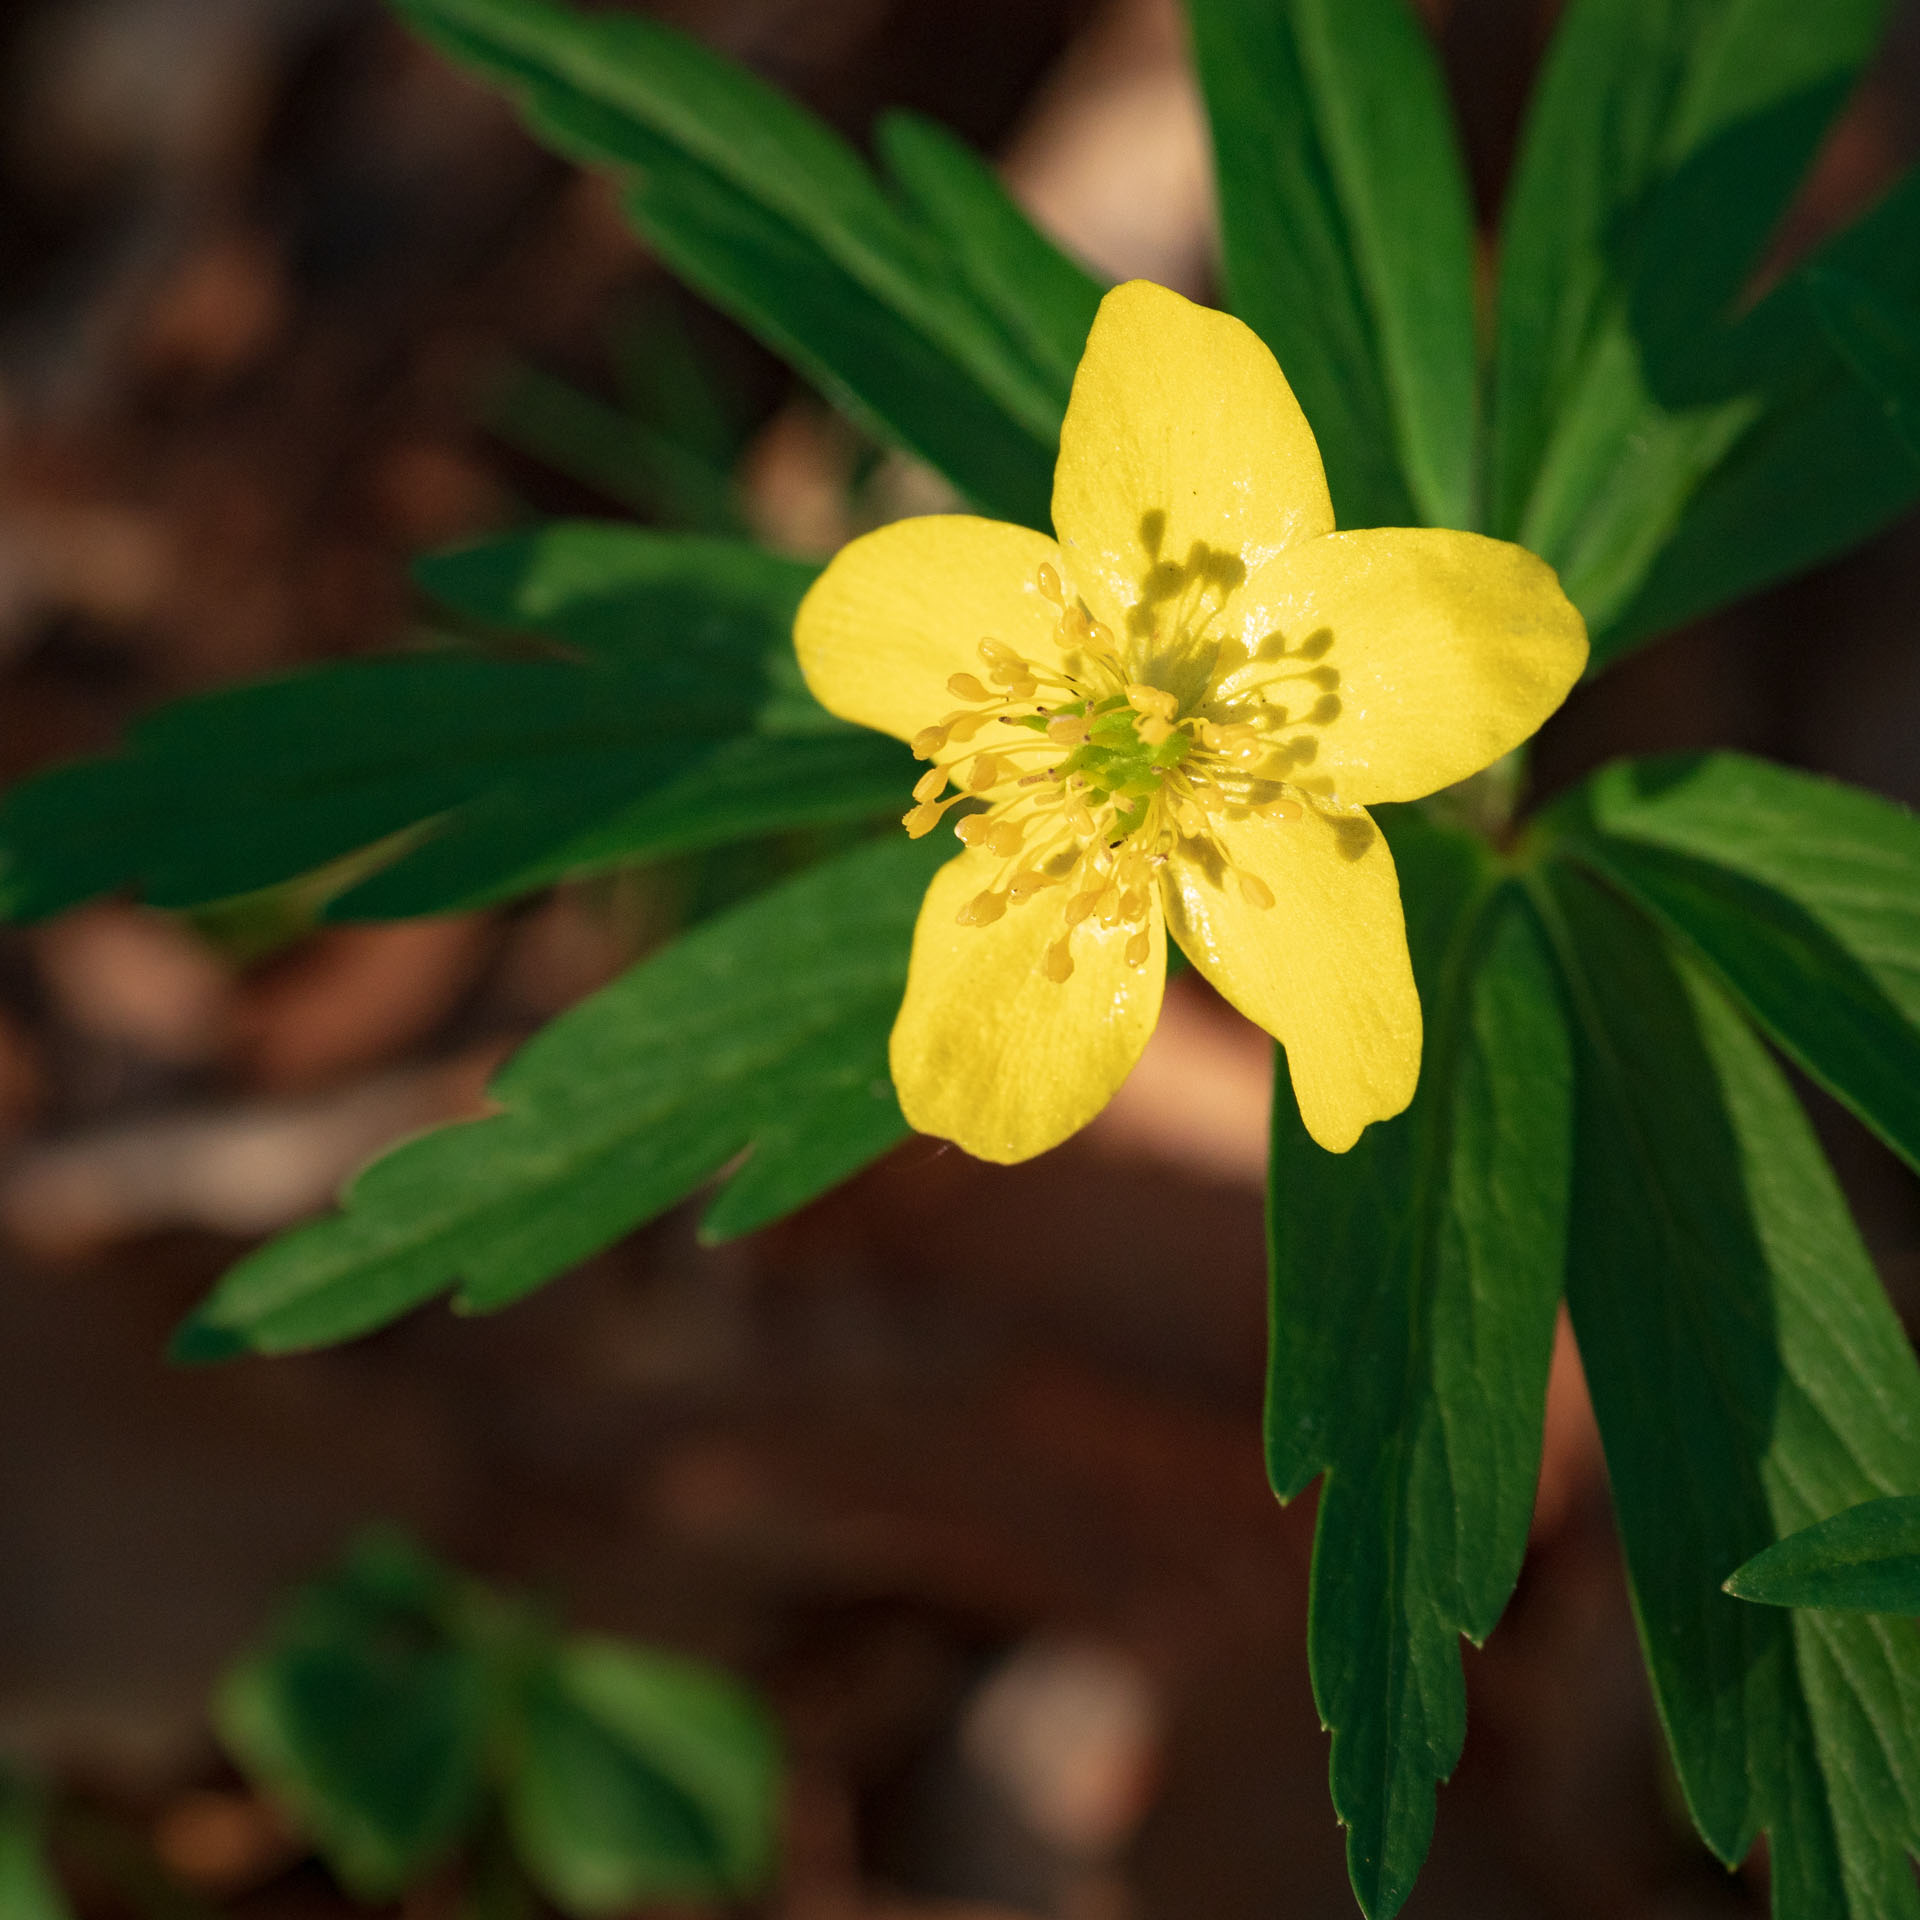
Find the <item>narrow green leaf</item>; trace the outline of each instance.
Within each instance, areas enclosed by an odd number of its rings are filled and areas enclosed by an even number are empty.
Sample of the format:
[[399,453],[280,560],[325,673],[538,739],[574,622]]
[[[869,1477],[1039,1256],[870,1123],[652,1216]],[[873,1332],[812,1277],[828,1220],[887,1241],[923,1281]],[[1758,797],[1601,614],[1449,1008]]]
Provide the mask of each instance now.
[[480,1661],[447,1630],[452,1578],[400,1543],[383,1541],[357,1551],[338,1575],[300,1590],[256,1650],[244,1655],[224,1676],[215,1698],[215,1725],[234,1759],[296,1818],[349,1892],[366,1901],[392,1897],[450,1853],[479,1815],[487,1685]]
[[568,1913],[585,1916],[627,1911],[652,1902],[742,1895],[755,1891],[772,1865],[779,1764],[774,1731],[753,1698],[724,1676],[694,1664],[603,1640],[583,1638],[568,1642],[533,1678],[523,1708],[522,1750],[507,1799],[515,1845],[536,1883]]
[[1504,218],[1496,352],[1490,527],[1549,558],[1600,638],[1597,662],[1616,651],[1608,634],[1683,523],[1690,499],[1762,410],[1759,382],[1730,380],[1723,340],[1748,275],[1879,29],[1886,0],[1841,0],[1810,10],[1794,0],[1576,0],[1563,21],[1534,100]]
[[1779,1070],[1715,986],[1670,954],[1653,928],[1583,874],[1556,866],[1539,891],[1576,1014],[1577,1150],[1568,1268],[1569,1300],[1606,1455],[1646,1661],[1683,1790],[1703,1837],[1725,1862],[1740,1861],[1761,1831],[1770,1835],[1775,1915],[1877,1920],[1920,1913],[1909,1857],[1920,1844],[1920,1644],[1905,1624],[1856,1615],[1776,1613],[1739,1603],[1721,1590],[1729,1573],[1784,1532],[1909,1482],[1920,1441],[1920,1374],[1807,1124]]
[[273,885],[400,834],[381,871],[330,905],[330,918],[403,916],[462,906],[622,859],[891,810],[911,783],[912,763],[894,743],[831,720],[804,692],[792,657],[790,620],[813,571],[740,543],[674,538],[614,525],[560,523],[422,562],[421,581],[456,612],[513,634],[536,633],[561,644],[529,658],[465,647],[343,663],[174,704],[140,722],[121,757],[57,768],[0,799],[0,902],[12,918],[37,918],[99,893],[134,885],[158,905],[191,906]]
[[1744,1563],[1725,1583],[1725,1591],[1745,1600],[1772,1605],[1920,1615],[1920,1496],[1904,1495],[1865,1502],[1788,1536]]
[[883,117],[876,132],[882,160],[926,227],[943,245],[977,299],[1028,352],[1039,369],[1063,397],[1069,391],[1104,289],[1101,282],[1042,235],[1013,200],[992,167],[940,125],[915,114],[896,112]]
[[822,865],[699,927],[546,1027],[494,1081],[498,1116],[428,1132],[373,1163],[348,1189],[341,1213],[282,1236],[231,1270],[177,1336],[179,1358],[217,1358],[247,1347],[270,1353],[335,1342],[379,1326],[451,1286],[465,1310],[501,1307],[681,1200],[745,1152],[747,1157],[706,1218],[709,1238],[743,1233],[785,1214],[851,1174],[906,1135],[888,1075],[887,1039],[904,987],[910,936],[923,890],[945,848],[896,835]]
[[1272,347],[1317,434],[1340,524],[1476,526],[1476,366],[1471,209],[1442,77],[1421,26],[1403,0],[1190,0],[1189,18],[1215,146],[1228,290],[1233,307]]
[[38,1795],[26,1785],[0,1773],[0,1913],[7,1920],[72,1920],[72,1912],[45,1859],[43,1810]]
[[631,182],[625,203],[646,239],[677,273],[744,323],[838,401],[937,467],[986,510],[1045,526],[1054,449],[1065,392],[975,297],[947,254],[904,216],[849,146],[792,101],[677,32],[632,14],[582,14],[544,0],[395,0],[401,15],[442,50],[514,93],[539,135],[574,158],[615,169]]
[[1613,880],[1703,958],[1784,1051],[1914,1165],[1920,1166],[1920,820],[1906,809],[1861,791],[1734,754],[1624,762],[1607,769],[1557,808],[1552,822],[1578,856]]
[[1842,553],[1890,523],[1920,496],[1920,477],[1902,413],[1851,362],[1829,326],[1835,284],[1863,288],[1881,313],[1920,311],[1920,171],[1912,173],[1865,218],[1829,244],[1713,346],[1729,370],[1765,396],[1764,406],[1692,497],[1643,583],[1595,622],[1594,661],[1603,665],[1643,639]]
[[1452,1773],[1466,1729],[1458,1635],[1481,1641],[1497,1621],[1519,1570],[1532,1508],[1564,1243],[1571,1131],[1570,1051],[1551,970],[1532,920],[1476,840],[1403,818],[1391,825],[1429,1037],[1419,1093],[1406,1115],[1368,1129],[1350,1154],[1330,1156],[1307,1139],[1284,1085],[1275,1107],[1271,1172],[1272,1325],[1266,1426],[1270,1476],[1283,1499],[1325,1470],[1314,1552],[1309,1654],[1319,1714],[1333,1732],[1332,1784],[1356,1891],[1367,1914],[1382,1920],[1406,1899],[1432,1834],[1436,1783]]

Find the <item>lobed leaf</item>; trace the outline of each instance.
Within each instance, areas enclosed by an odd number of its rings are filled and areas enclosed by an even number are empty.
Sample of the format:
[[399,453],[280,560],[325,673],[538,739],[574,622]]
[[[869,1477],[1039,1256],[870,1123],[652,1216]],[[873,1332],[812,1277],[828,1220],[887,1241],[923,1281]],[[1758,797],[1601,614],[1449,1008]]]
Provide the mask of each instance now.
[[[1044,312],[1007,325],[1003,306],[976,298],[977,276],[896,205],[850,147],[791,100],[676,31],[628,14],[583,14],[544,0],[395,0],[401,15],[443,51],[514,93],[540,137],[574,158],[617,170],[629,183],[625,204],[649,244],[681,277],[740,320],[836,400],[935,466],[984,510],[1045,527],[1054,449],[1067,392],[1058,370],[1031,343],[1051,325]],[[1002,244],[1018,214],[1004,206],[996,213]],[[1057,273],[1034,288],[1040,306]],[[1047,246],[1028,229],[1026,250]]]
[[120,757],[55,768],[0,798],[0,903],[11,918],[37,918],[102,892],[133,886],[159,906],[184,907],[258,890],[389,839],[374,874],[330,904],[330,918],[380,918],[438,911],[536,887],[555,877],[653,854],[894,809],[914,769],[895,744],[833,721],[803,692],[791,654],[790,620],[812,570],[736,542],[669,537],[614,525],[559,523],[422,562],[421,581],[446,604],[481,623],[562,643],[530,657],[462,647],[342,663],[176,703],[139,722]]
[[894,836],[821,865],[700,926],[547,1026],[495,1079],[498,1116],[430,1131],[378,1159],[352,1183],[336,1216],[293,1230],[234,1267],[180,1331],[177,1357],[213,1360],[248,1348],[274,1353],[340,1341],[379,1326],[450,1287],[462,1309],[484,1311],[507,1304],[676,1203],[745,1154],[703,1222],[708,1238],[732,1237],[779,1217],[846,1178],[906,1135],[888,1075],[887,1039],[904,987],[911,932],[924,888],[945,848]]
[[1611,879],[1703,959],[1782,1049],[1911,1163],[1920,1167],[1920,819],[1902,807],[1861,791],[1737,754],[1677,756],[1610,766],[1557,808],[1552,820],[1576,856]]
[[1776,1915],[1893,1916],[1920,1913],[1909,1857],[1920,1847],[1920,1646],[1905,1625],[1858,1615],[1776,1613],[1742,1604],[1721,1590],[1729,1573],[1785,1531],[1908,1482],[1920,1434],[1920,1374],[1806,1121],[1782,1075],[1715,985],[1669,952],[1656,931],[1594,880],[1556,865],[1537,884],[1572,1002],[1576,1038],[1577,1140],[1567,1294],[1603,1440],[1646,1663],[1687,1803],[1706,1842],[1731,1865],[1768,1833]]
[[1189,0],[1189,23],[1213,132],[1227,290],[1233,307],[1272,347],[1314,428],[1341,525],[1478,525],[1472,215],[1444,84],[1424,31],[1403,0]]
[[1725,1582],[1725,1591],[1742,1599],[1776,1606],[1839,1609],[1920,1615],[1920,1496],[1902,1495],[1864,1502],[1792,1534],[1743,1563]]
[[[1884,20],[1885,0],[1841,0],[1810,10],[1792,0],[1576,0],[1562,23],[1532,105],[1504,217],[1496,337],[1490,519],[1492,532],[1520,540],[1552,562],[1596,633],[1596,668],[1641,634],[1678,617],[1657,595],[1644,609],[1637,601],[1651,571],[1671,565],[1674,545],[1697,545],[1695,496],[1737,446],[1776,472],[1772,385],[1782,370],[1729,352],[1727,341],[1748,276]],[[1695,553],[1696,612],[1760,582],[1773,552],[1767,532],[1720,515],[1704,579]]]
[[1433,1833],[1435,1787],[1458,1762],[1467,1715],[1457,1636],[1482,1640],[1497,1621],[1520,1568],[1533,1504],[1565,1235],[1572,1104],[1569,1046],[1551,969],[1532,921],[1477,840],[1396,816],[1391,829],[1429,1035],[1419,1092],[1406,1114],[1368,1129],[1351,1153],[1329,1156],[1307,1139],[1284,1085],[1275,1106],[1271,1171],[1272,1328],[1266,1421],[1270,1476],[1284,1500],[1324,1469],[1313,1560],[1309,1655],[1317,1705],[1333,1736],[1332,1783],[1354,1886],[1366,1913],[1382,1920],[1405,1900]]

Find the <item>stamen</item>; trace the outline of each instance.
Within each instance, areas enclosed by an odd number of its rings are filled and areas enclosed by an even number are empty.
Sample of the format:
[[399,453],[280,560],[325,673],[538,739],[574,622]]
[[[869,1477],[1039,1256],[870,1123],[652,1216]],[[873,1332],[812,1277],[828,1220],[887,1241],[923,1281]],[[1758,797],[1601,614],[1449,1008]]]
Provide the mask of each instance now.
[[1078,925],[1090,915],[1103,897],[1102,891],[1098,889],[1077,894],[1068,900],[1063,914],[1066,924],[1070,927]]
[[991,698],[989,691],[973,674],[957,671],[947,681],[947,688],[956,698],[976,702],[985,701]]
[[1014,904],[1021,903],[1054,883],[1049,876],[1032,868],[1026,868],[1016,873],[1008,884],[1008,891]]
[[1084,716],[1062,714],[1054,717],[1047,722],[1046,731],[1049,737],[1063,746],[1072,747],[1085,744],[1090,734],[1090,724]]
[[1006,909],[1007,900],[1004,894],[988,890],[976,896],[962,907],[956,916],[957,924],[976,926],[990,925],[1002,917]]
[[1058,571],[1050,563],[1042,563],[1037,570],[1036,584],[1041,596],[1057,606],[1065,602]]
[[910,741],[910,751],[918,758],[929,758],[947,744],[950,729],[943,725],[925,727],[915,734]]
[[1123,894],[1120,905],[1120,918],[1130,925],[1138,925],[1146,920],[1148,909],[1148,899],[1144,890],[1134,886]]
[[932,767],[916,782],[912,790],[915,801],[928,802],[937,798],[945,788],[948,777],[947,770],[940,767]]
[[1237,870],[1237,877],[1241,893],[1246,902],[1257,909],[1271,909],[1275,904],[1275,897],[1269,887],[1257,876],[1244,870]]
[[1138,968],[1144,965],[1151,951],[1151,936],[1149,930],[1141,929],[1128,939],[1124,952],[1124,958],[1129,966]]
[[998,858],[1009,859],[1019,852],[1024,841],[1025,827],[1018,821],[1002,820],[995,823],[987,830],[982,843]]
[[903,824],[910,838],[919,839],[932,831],[942,817],[943,809],[936,804],[929,802],[917,806],[903,817]]
[[1074,968],[1069,939],[1063,936],[1047,948],[1043,962],[1043,970],[1047,978],[1056,984],[1063,984],[1072,974]]
[[1002,766],[994,754],[984,752],[975,756],[974,763],[967,782],[969,790],[974,793],[981,793],[996,784],[1002,778]]

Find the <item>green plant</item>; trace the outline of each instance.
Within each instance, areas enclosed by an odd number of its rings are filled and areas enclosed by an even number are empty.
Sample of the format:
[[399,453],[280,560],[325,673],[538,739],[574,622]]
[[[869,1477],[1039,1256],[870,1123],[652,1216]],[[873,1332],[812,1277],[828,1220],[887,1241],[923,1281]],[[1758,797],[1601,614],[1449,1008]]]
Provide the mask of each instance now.
[[[1309,1654],[1360,1903],[1384,1917],[1407,1897],[1465,1731],[1458,1637],[1491,1631],[1523,1555],[1554,1318],[1564,1294],[1593,1391],[1653,1690],[1688,1809],[1726,1862],[1769,1835],[1778,1915],[1912,1915],[1920,1820],[1920,1651],[1902,1622],[1742,1605],[1721,1583],[1775,1539],[1920,1478],[1920,1374],[1776,1054],[1834,1095],[1910,1165],[1920,1165],[1920,822],[1886,801],[1746,757],[1716,754],[1621,763],[1525,822],[1502,798],[1385,811],[1428,1037],[1414,1104],[1337,1157],[1312,1144],[1284,1092],[1273,1115],[1270,1472],[1283,1498],[1322,1476]],[[1884,22],[1880,0],[1572,0],[1540,83],[1502,222],[1490,321],[1476,308],[1472,219],[1436,62],[1405,0],[1188,0],[1194,48],[1214,130],[1229,302],[1277,354],[1318,438],[1339,524],[1454,526],[1521,542],[1550,562],[1589,626],[1595,674],[1671,627],[1852,547],[1920,499],[1920,174],[1766,285],[1756,280],[1770,236]],[[897,746],[830,720],[798,683],[787,634],[811,570],[728,541],[565,523],[424,561],[421,586],[485,637],[226,692],[152,716],[119,758],[49,772],[0,804],[5,906],[24,919],[121,886],[181,909],[275,884],[377,845],[325,916],[377,919],[451,909],[664,853],[897,815],[916,770]],[[904,1135],[884,1050],[933,853],[896,835],[852,846],[712,919],[552,1025],[499,1079],[500,1115],[409,1142],[362,1175],[339,1212],[242,1260],[181,1332],[183,1357],[283,1351],[355,1335],[447,1290],[467,1310],[498,1308],[732,1168],[702,1225],[709,1239],[751,1230],[822,1192]],[[542,140],[618,177],[631,220],[657,255],[879,437],[919,455],[985,513],[1043,528],[1059,421],[1101,289],[1030,227],[988,169],[935,126],[897,115],[876,130],[883,173],[758,81],[649,21],[528,0],[399,0],[423,35],[512,94]],[[436,1836],[467,1786],[418,1812]]]

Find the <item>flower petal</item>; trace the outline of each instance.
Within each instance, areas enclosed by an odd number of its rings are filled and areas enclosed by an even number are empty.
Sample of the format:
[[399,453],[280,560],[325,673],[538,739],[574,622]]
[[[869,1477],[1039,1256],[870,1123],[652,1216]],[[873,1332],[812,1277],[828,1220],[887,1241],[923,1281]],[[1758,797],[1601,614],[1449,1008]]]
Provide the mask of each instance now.
[[[1237,568],[1252,569],[1293,543],[1330,531],[1334,523],[1324,472],[1310,427],[1270,350],[1243,322],[1142,280],[1109,291],[1102,302],[1072,387],[1055,475],[1053,512],[1071,583],[1116,635],[1133,609],[1136,633],[1143,632],[1163,606],[1192,587],[1229,587]],[[1213,577],[1193,583],[1191,569],[1213,560]]]
[[1269,697],[1298,716],[1315,743],[1307,767],[1345,804],[1413,800],[1475,773],[1530,736],[1562,702],[1583,671],[1589,651],[1585,626],[1549,566],[1521,547],[1468,533],[1434,529],[1378,529],[1338,533],[1305,543],[1272,560],[1247,583],[1235,615],[1254,662],[1222,684],[1220,692],[1233,695],[1265,681]]
[[854,540],[837,553],[802,601],[795,623],[795,645],[802,673],[817,700],[838,716],[906,739],[954,709],[955,699],[945,684],[953,672],[985,673],[977,647],[982,636],[998,639],[1039,666],[1058,666],[1057,610],[1042,597],[1035,580],[1041,563],[1060,564],[1056,543],[1031,529],[972,516],[939,514],[896,522]]
[[1072,935],[1073,974],[1058,984],[1040,970],[1046,948],[1064,933],[1062,893],[1051,889],[986,926],[960,926],[954,916],[999,876],[1004,863],[975,848],[945,865],[929,887],[916,927],[907,990],[891,1039],[891,1069],[903,1111],[915,1130],[952,1140],[978,1158],[1007,1164],[1030,1158],[1068,1138],[1103,1108],[1128,1074],[1157,1022],[1165,980],[1165,934],[1157,903],[1147,925],[1152,945],[1143,966],[1128,966],[1123,953],[1131,930],[1084,922]]
[[1166,869],[1165,890],[1172,931],[1193,962],[1224,997],[1282,1043],[1304,1123],[1312,1137],[1329,1151],[1346,1152],[1368,1123],[1398,1114],[1412,1099],[1419,1072],[1423,1023],[1410,965],[1396,872],[1385,838],[1365,813],[1335,814],[1309,808],[1302,818],[1282,824],[1255,817],[1209,823],[1229,863],[1266,886],[1275,904],[1258,908],[1245,901],[1235,878],[1190,841],[1181,841]]

